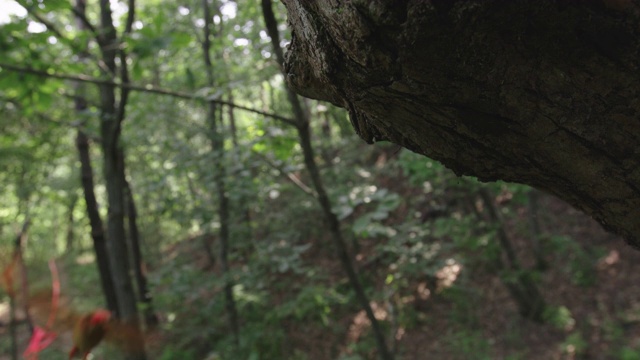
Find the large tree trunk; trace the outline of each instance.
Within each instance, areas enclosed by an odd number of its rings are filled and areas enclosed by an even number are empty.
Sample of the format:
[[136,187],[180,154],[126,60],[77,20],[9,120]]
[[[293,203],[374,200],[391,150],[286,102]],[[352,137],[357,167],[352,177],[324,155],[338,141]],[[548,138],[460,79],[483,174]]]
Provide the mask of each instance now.
[[388,140],[440,161],[460,175],[474,175],[485,181],[500,179],[528,184],[555,194],[591,215],[607,228],[623,236],[633,245],[640,246],[640,100],[640,36],[640,5],[637,1],[609,0],[572,2],[559,0],[487,1],[422,0],[406,1],[379,0],[329,1],[285,0],[293,35],[285,65],[288,82],[299,94],[332,102],[349,110],[353,126],[366,142]]

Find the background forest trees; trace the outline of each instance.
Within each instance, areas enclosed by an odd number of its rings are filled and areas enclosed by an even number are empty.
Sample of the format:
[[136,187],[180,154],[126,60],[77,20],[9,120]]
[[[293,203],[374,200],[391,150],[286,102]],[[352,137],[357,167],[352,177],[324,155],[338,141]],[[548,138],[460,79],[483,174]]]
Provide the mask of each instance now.
[[[502,183],[483,184],[470,177],[459,178],[438,163],[389,143],[365,145],[354,132],[346,112],[328,103],[298,97],[284,86],[282,48],[291,37],[285,25],[285,8],[278,2],[247,3],[224,0],[168,1],[0,0],[0,230],[0,262],[3,272],[0,317],[0,347],[0,359],[18,358],[25,348],[34,325],[45,326],[39,314],[50,306],[22,293],[42,294],[52,286],[49,260],[54,259],[61,277],[61,313],[81,313],[105,306],[144,334],[144,347],[108,343],[93,350],[97,359],[276,359],[573,358],[589,356],[640,359],[637,290],[640,256],[562,201],[522,185]],[[62,324],[50,327],[60,336],[39,354],[42,359],[65,359],[71,346],[70,327]]]

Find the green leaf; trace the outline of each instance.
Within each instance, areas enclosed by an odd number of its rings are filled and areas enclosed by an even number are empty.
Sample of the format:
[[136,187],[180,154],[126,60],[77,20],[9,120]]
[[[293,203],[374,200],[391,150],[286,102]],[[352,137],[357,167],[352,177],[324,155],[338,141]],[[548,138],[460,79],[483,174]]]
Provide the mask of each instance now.
[[193,36],[191,34],[184,32],[176,32],[171,34],[171,46],[180,49],[180,48],[184,48],[190,45],[192,40],[193,40]]

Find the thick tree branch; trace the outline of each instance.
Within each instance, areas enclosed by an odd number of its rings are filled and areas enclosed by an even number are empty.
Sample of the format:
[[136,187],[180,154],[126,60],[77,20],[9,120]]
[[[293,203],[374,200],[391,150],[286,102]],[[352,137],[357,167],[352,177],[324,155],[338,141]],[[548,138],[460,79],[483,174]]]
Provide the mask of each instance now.
[[551,192],[591,215],[607,228],[623,236],[631,243],[640,247],[640,157],[640,86],[640,2],[601,0],[580,2],[545,0],[501,1],[374,1],[329,2],[298,0],[283,0],[288,10],[292,39],[285,57],[285,79],[299,94],[328,101],[348,109],[354,130],[368,143],[388,140],[441,162],[460,175],[473,175],[485,181],[502,180],[527,184]]

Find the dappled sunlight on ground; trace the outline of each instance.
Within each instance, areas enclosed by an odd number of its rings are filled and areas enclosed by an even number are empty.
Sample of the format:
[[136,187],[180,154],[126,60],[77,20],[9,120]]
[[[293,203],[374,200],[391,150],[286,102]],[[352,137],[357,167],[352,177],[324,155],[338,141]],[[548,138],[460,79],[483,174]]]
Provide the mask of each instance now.
[[416,290],[416,298],[420,300],[424,301],[428,300],[431,296],[431,291],[428,286],[429,285],[425,282],[420,282],[417,287]]
[[457,262],[453,259],[447,259],[446,265],[439,270],[436,274],[436,276],[438,279],[438,291],[451,287],[454,283],[458,277],[462,270],[462,265]]
[[[368,330],[371,324],[364,310],[361,310],[354,316],[350,326],[347,334],[347,338],[349,343],[353,343],[357,342],[360,337]],[[375,302],[371,302],[370,305],[372,309],[377,320],[382,321],[386,320],[389,315],[387,309]]]
[[[547,254],[547,260],[552,264],[551,268],[541,273],[539,283],[545,299],[550,306],[564,308],[561,321],[555,326],[549,323],[541,325],[519,318],[515,304],[499,278],[485,269],[477,268],[465,273],[466,288],[482,289],[477,292],[463,292],[462,296],[474,305],[456,310],[454,301],[446,291],[440,291],[440,287],[455,285],[469,264],[461,264],[452,260],[436,271],[437,283],[435,290],[425,281],[418,282],[412,295],[401,298],[402,303],[413,301],[421,319],[415,327],[406,328],[399,341],[403,359],[422,359],[426,353],[435,359],[463,359],[480,358],[482,354],[473,352],[488,348],[489,358],[502,359],[514,355],[519,359],[619,359],[623,348],[638,347],[640,342],[640,253],[615,236],[607,233],[593,220],[561,201],[550,196],[542,195],[539,203],[546,213],[540,215],[543,233],[570,237],[577,246],[567,250],[557,249]],[[522,207],[517,213],[520,217],[507,224],[507,231],[514,241],[520,259],[530,259],[530,239],[517,233],[526,233],[528,210]],[[583,273],[594,278],[592,283],[576,283],[576,276]],[[579,262],[580,250],[593,260]],[[472,327],[465,325],[464,321],[471,321]]]
[[620,262],[620,255],[618,251],[614,249],[612,249],[609,253],[598,262],[598,269],[601,270],[605,270],[616,264]]

